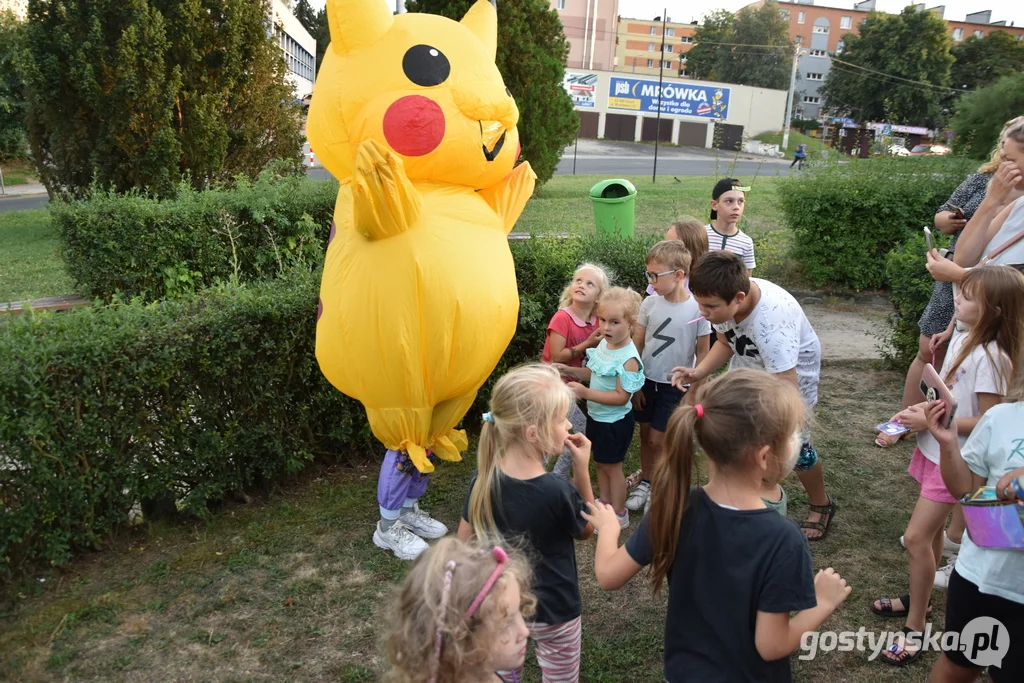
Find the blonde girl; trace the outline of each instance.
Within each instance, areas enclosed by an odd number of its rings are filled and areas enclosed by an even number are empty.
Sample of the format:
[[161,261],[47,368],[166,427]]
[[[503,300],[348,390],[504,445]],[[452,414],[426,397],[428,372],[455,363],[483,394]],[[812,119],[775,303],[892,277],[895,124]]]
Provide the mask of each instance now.
[[[541,363],[518,367],[499,379],[492,392],[489,413],[485,414],[479,443],[477,468],[470,481],[458,533],[460,540],[474,538],[492,543],[516,542],[531,560],[537,601],[535,617],[528,625],[544,681],[573,682],[579,680],[582,602],[580,596],[574,539],[587,539],[593,530],[581,516],[585,503],[594,501],[589,474],[590,444],[584,434],[570,434],[567,416],[574,397],[553,366]],[[544,455],[559,452],[565,446],[573,453],[574,485],[544,470]],[[521,670],[503,673],[505,681],[521,680]]]
[[560,366],[562,372],[578,381],[569,384],[577,397],[587,401],[587,434],[593,445],[593,453],[597,468],[599,489],[602,500],[612,505],[617,514],[621,528],[629,527],[629,519],[626,507],[626,482],[622,467],[632,439],[635,422],[631,402],[633,394],[642,390],[645,380],[640,354],[631,338],[638,316],[641,298],[638,292],[614,286],[602,296],[598,310],[600,332],[603,337],[597,348],[588,350],[587,366],[583,369]]
[[446,537],[420,555],[395,594],[386,649],[390,668],[383,680],[388,683],[501,683],[497,670],[520,668],[525,657],[528,633],[525,621],[533,612],[535,601],[530,592],[530,568],[521,554],[500,547],[482,548]]
[[[646,566],[655,596],[667,580],[669,590],[664,645],[664,673],[667,683],[691,681],[792,680],[789,655],[799,646],[804,632],[815,631],[850,593],[850,586],[830,568],[814,574],[807,539],[796,525],[766,506],[761,496],[763,480],[779,481],[791,472],[799,454],[805,406],[796,387],[760,370],[736,369],[697,389],[695,405],[678,406],[669,421],[664,454],[655,467],[650,511],[623,547],[618,547],[613,510],[597,502],[585,516],[599,532],[595,556],[595,572],[599,585],[607,591],[619,588]],[[697,445],[708,458],[709,484],[696,486]]]
[[[984,266],[967,271],[955,302],[955,320],[966,329],[954,331],[940,374],[958,404],[953,420],[962,446],[986,411],[1001,402],[1019,366],[1024,320],[1024,276],[1008,266]],[[908,471],[920,486],[919,495],[904,536],[909,566],[910,591],[894,599],[880,598],[870,606],[875,614],[905,618],[907,634],[925,632],[929,602],[943,548],[945,520],[956,504],[956,497],[947,489],[940,471],[940,445],[928,431],[927,403],[922,402],[903,411],[894,418],[917,433],[917,444]],[[923,651],[919,643],[905,638],[879,657],[883,662],[903,667],[917,660]]]
[[[609,288],[609,275],[603,267],[590,263],[583,263],[576,270],[561,295],[559,309],[552,317],[548,325],[541,361],[548,363],[557,363],[579,368],[583,366],[587,349],[596,347],[601,338],[598,331],[597,307],[601,294]],[[553,472],[568,481],[572,462],[571,452],[564,449],[554,464]],[[575,432],[585,433],[586,415],[575,402],[570,409],[569,419]]]

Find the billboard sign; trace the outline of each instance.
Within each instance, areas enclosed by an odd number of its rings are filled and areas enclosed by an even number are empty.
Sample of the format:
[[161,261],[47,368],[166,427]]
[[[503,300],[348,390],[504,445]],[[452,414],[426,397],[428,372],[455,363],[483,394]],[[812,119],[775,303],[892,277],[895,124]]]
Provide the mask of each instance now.
[[598,76],[594,74],[569,72],[566,72],[563,82],[563,86],[570,96],[575,107],[591,108],[595,108],[595,95]]
[[666,114],[721,119],[727,119],[731,88],[688,83],[668,82],[663,83],[659,97],[658,82],[644,79],[612,77],[610,81],[608,108],[634,111],[644,113],[656,113],[660,104],[661,113]]

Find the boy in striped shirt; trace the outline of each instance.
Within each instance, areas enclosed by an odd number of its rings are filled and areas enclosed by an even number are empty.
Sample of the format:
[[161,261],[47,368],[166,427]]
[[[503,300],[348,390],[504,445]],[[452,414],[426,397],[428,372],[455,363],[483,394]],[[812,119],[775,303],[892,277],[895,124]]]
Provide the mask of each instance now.
[[753,240],[737,227],[745,207],[745,192],[751,189],[747,187],[741,187],[739,179],[725,178],[715,184],[712,194],[710,221],[706,226],[710,251],[730,251],[740,256],[747,268],[749,274],[756,266]]

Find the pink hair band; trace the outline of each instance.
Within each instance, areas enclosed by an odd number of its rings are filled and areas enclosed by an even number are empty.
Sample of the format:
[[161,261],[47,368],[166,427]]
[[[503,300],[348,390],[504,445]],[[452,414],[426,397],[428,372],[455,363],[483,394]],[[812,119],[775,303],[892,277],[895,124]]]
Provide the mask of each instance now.
[[500,547],[494,547],[492,551],[493,556],[497,563],[497,565],[466,612],[466,617],[469,618],[477,611],[502,573],[509,560],[506,552]]

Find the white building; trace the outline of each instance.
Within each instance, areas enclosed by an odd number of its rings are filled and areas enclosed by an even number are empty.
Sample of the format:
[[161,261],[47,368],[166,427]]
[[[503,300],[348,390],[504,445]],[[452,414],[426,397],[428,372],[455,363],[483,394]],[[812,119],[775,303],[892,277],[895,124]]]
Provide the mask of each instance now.
[[9,11],[13,12],[17,18],[22,19],[26,18],[27,6],[28,0],[0,0],[0,12]]
[[288,68],[287,81],[293,85],[296,99],[300,99],[312,93],[315,79],[315,67],[316,41],[305,29],[283,0],[272,0],[271,4],[274,26],[274,33],[284,54]]

